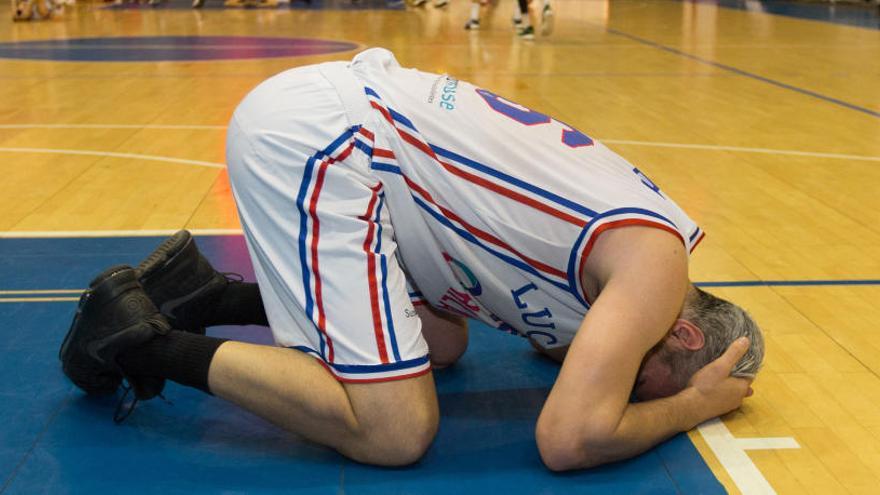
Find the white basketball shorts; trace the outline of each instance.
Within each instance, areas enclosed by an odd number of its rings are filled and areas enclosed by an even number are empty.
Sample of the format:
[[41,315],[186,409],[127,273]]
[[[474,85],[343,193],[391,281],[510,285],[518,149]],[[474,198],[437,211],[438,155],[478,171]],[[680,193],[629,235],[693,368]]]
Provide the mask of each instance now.
[[374,120],[362,88],[341,61],[289,70],[260,84],[241,102],[230,122],[227,139],[227,161],[231,185],[275,343],[313,355],[341,382],[387,381],[421,375],[430,371],[427,345],[421,334],[421,324],[408,295],[405,275],[397,260],[393,226],[385,200],[382,182],[369,170],[374,138],[370,123]]

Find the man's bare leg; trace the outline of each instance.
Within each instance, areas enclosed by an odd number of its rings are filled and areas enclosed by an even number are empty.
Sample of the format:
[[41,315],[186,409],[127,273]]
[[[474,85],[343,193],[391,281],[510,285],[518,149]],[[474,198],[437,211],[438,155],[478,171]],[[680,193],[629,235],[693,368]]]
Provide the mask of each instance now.
[[208,379],[211,392],[256,414],[289,431],[294,432],[318,443],[332,447],[344,455],[360,462],[383,465],[404,465],[417,461],[429,446],[437,430],[439,414],[433,378],[430,373],[419,377],[386,382],[359,384],[340,383],[315,359],[296,350],[234,342],[227,342],[219,347],[211,362]]

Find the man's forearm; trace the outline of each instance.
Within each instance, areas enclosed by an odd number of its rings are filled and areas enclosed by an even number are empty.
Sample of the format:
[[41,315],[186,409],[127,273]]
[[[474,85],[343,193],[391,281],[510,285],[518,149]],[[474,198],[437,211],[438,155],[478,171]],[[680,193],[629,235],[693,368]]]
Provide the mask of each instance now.
[[584,456],[580,465],[572,466],[571,469],[591,467],[632,457],[645,451],[677,433],[689,430],[708,418],[699,405],[697,394],[693,393],[693,389],[688,388],[676,395],[661,399],[638,403],[628,404],[616,430],[605,438],[586,439],[583,452]]

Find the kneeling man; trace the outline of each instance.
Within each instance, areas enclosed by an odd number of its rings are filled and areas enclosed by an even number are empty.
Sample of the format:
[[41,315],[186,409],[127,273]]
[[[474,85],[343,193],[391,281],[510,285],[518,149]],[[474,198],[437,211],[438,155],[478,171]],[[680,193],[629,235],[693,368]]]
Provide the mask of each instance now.
[[[528,338],[537,348],[562,362],[562,369],[537,422],[536,441],[545,464],[552,470],[584,468],[634,456],[676,433],[739,407],[764,356],[760,329],[743,310],[694,287],[688,279],[688,255],[704,236],[699,227],[640,170],[574,127],[452,77],[401,68],[389,51],[371,48],[348,62],[334,62],[288,70],[258,85],[238,107],[229,125],[227,154],[230,178],[258,284],[244,284],[213,271],[185,230],[167,240],[137,268],[111,267],[91,283],[60,353],[66,374],[88,393],[113,393],[125,376],[139,400],[159,395],[166,379],[202,389],[358,461],[381,465],[404,465],[420,459],[436,434],[439,416],[432,369],[454,364],[467,346],[466,318],[476,318],[502,331]],[[277,347],[226,341],[203,335],[207,325],[256,324],[270,325]]]

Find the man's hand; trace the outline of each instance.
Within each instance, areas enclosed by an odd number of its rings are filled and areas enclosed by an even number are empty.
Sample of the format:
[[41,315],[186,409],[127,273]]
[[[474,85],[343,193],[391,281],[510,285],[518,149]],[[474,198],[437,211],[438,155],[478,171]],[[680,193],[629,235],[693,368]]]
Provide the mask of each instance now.
[[694,393],[694,398],[701,409],[702,415],[710,418],[722,415],[740,407],[744,398],[753,394],[750,385],[752,380],[744,378],[731,377],[731,372],[737,363],[745,354],[749,347],[749,341],[745,336],[732,343],[720,357],[705,366],[693,375],[689,383],[689,387]]

